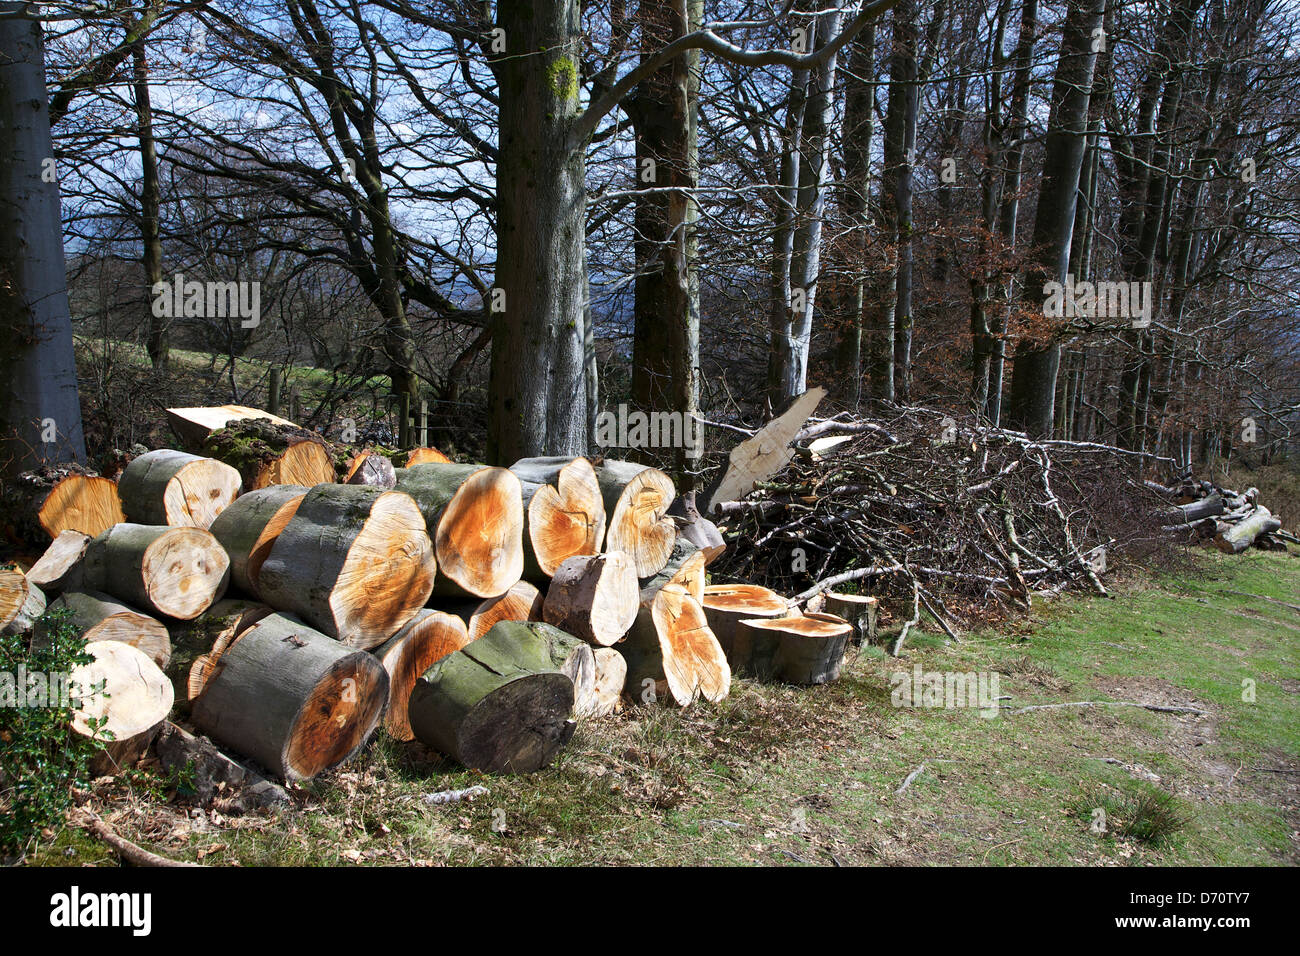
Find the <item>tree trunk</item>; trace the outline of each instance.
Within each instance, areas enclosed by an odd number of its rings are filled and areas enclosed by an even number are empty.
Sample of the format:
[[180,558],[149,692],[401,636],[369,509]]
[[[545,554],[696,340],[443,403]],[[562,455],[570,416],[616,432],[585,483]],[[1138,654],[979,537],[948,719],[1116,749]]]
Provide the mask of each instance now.
[[829,592],[825,596],[824,611],[847,621],[854,629],[854,642],[858,644],[869,643],[875,638],[877,621],[878,599],[870,596]]
[[[146,288],[151,289],[163,282],[162,265],[162,245],[160,233],[160,211],[161,201],[156,150],[153,132],[148,68],[145,41],[139,38],[132,46],[133,87],[141,170],[140,199],[140,226],[143,252],[142,259]],[[168,318],[156,316],[150,308],[146,351],[155,370],[166,370],[169,361]]]
[[198,616],[220,598],[227,586],[229,559],[217,540],[207,531],[190,527],[151,526],[124,523],[115,525],[99,535],[89,544],[83,561],[85,586],[167,617],[188,620]]
[[140,524],[182,526],[206,529],[234,500],[241,490],[241,477],[237,470],[220,461],[163,448],[132,459],[118,482],[118,494],[128,521]]

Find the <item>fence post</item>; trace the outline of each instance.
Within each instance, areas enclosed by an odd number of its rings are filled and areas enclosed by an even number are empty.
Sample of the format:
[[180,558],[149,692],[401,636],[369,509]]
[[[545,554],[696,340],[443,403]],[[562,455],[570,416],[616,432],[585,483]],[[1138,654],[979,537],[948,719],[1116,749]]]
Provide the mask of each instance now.
[[420,447],[428,447],[428,400],[422,400],[420,406],[418,431]]
[[301,414],[301,400],[299,391],[296,387],[290,390],[290,419],[296,424],[300,424]]
[[268,402],[267,409],[272,415],[279,415],[281,404],[281,370],[277,367],[273,367],[270,372]]

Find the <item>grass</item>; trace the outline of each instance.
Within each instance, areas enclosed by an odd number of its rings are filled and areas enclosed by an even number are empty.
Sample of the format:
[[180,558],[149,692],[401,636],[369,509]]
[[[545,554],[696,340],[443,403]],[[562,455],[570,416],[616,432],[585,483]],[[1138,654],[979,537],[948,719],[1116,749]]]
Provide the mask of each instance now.
[[[580,730],[553,767],[532,776],[489,778],[469,773],[423,750],[379,738],[361,759],[314,782],[299,794],[302,808],[281,818],[188,816],[184,805],[160,803],[138,782],[101,783],[94,798],[118,831],[160,853],[217,864],[948,864],[1193,865],[1296,864],[1300,850],[1300,613],[1246,594],[1298,604],[1300,563],[1294,555],[1252,552],[1236,557],[1207,555],[1198,574],[1131,584],[1115,598],[1072,597],[1036,604],[1034,619],[946,644],[942,635],[920,632],[897,662],[874,646],[852,652],[841,681],[809,690],[736,681],[726,702],[680,711],[640,707]],[[927,671],[996,672],[1007,706],[1084,700],[1195,706],[1205,715],[1159,713],[1137,707],[1075,707],[982,717],[978,710],[893,707],[889,676],[917,664]],[[32,854],[31,863],[110,863],[112,855],[78,831],[63,830]],[[420,795],[478,784],[490,792],[472,801],[430,807]],[[900,784],[925,761],[925,767],[901,793]],[[1099,808],[1107,826],[1093,826]]]

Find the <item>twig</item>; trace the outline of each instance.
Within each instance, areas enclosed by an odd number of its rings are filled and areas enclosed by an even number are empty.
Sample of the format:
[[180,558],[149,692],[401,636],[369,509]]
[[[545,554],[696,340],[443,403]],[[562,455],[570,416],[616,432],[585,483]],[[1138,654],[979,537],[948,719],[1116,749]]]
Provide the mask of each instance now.
[[1075,701],[1033,705],[1016,708],[1001,708],[1000,713],[1015,714],[1040,710],[1057,709],[1076,706],[1085,707],[1115,706],[1120,707],[1135,707],[1157,712],[1183,714],[1208,715],[1208,711],[1188,706],[1178,705],[1162,705],[1123,701]]
[[69,814],[69,822],[76,826],[86,829],[113,848],[124,861],[138,866],[159,867],[198,867],[202,864],[173,860],[148,851],[115,833],[110,826],[92,811],[87,808],[81,808],[75,813],[83,815],[81,819],[77,819],[73,814]]
[[920,615],[920,587],[914,575],[905,568],[905,572],[908,576],[912,585],[913,609],[912,617],[905,622],[896,640],[891,649],[891,655],[897,658],[911,629],[919,623]]
[[930,763],[942,763],[955,762],[954,760],[942,758],[933,758],[922,761],[922,763],[909,773],[894,793],[899,794],[905,792]]

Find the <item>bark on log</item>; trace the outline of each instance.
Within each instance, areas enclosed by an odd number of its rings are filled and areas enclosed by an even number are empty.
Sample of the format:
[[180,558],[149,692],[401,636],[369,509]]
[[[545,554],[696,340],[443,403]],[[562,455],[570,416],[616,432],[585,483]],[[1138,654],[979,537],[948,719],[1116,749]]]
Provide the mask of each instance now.
[[256,622],[275,612],[267,605],[240,599],[224,599],[213,604],[207,611],[190,621],[173,622],[169,630],[171,639],[171,659],[163,669],[173,686],[176,705],[181,712],[188,713],[193,688],[196,692],[206,678],[201,665],[196,674],[196,662],[213,651],[218,645],[227,646]]
[[1176,506],[1164,513],[1163,520],[1170,524],[1189,524],[1205,518],[1210,518],[1223,514],[1226,509],[1225,501],[1222,495],[1217,493],[1206,498],[1186,504]]
[[718,584],[705,586],[702,603],[707,620],[734,673],[740,673],[748,664],[749,643],[743,644],[744,655],[739,654],[735,638],[740,622],[748,619],[785,617],[789,614],[786,601],[773,591],[757,585],[741,584]]
[[875,638],[877,625],[878,599],[871,596],[833,592],[825,593],[824,611],[847,621],[854,629],[853,641],[858,644],[869,643]]
[[281,532],[296,513],[309,489],[295,485],[275,485],[240,495],[208,528],[229,555],[231,583],[239,590],[251,596],[259,596],[258,583],[261,569]]
[[493,773],[531,772],[546,766],[573,735],[574,681],[560,667],[585,650],[590,659],[591,648],[543,623],[500,622],[479,639],[434,665],[418,680],[410,698],[410,722],[416,738],[472,769]]
[[285,781],[307,780],[345,761],[361,749],[377,725],[388,697],[388,674],[375,656],[347,647],[314,630],[291,615],[273,614],[258,621],[226,648],[191,707],[194,725],[217,741],[250,758]]
[[848,638],[854,630],[844,619],[828,614],[814,613],[802,616],[742,621],[737,631],[735,642],[738,648],[749,646],[747,672],[761,680],[776,680],[799,685],[809,685],[829,682],[839,677]]
[[434,543],[440,573],[434,594],[446,597],[472,596],[482,598],[500,595],[521,579],[524,561],[522,535],[524,519],[520,483],[508,469],[469,464],[422,464],[397,471],[397,489],[415,498]]
[[551,457],[523,459],[509,469],[520,480],[526,517],[524,540],[524,577],[539,583],[552,576],[564,561],[574,556],[598,554],[603,546],[606,530],[605,506],[595,471],[586,458]]
[[241,813],[290,805],[292,801],[286,791],[222,752],[207,738],[193,735],[167,720],[159,731],[153,743],[153,749],[165,771],[185,772],[192,795],[187,795],[190,801],[202,807],[213,807],[224,813]]
[[138,524],[209,528],[213,521],[239,494],[242,484],[239,472],[223,462],[169,449],[161,449],[144,454],[132,460],[123,473],[118,486],[118,494],[128,521]]
[[610,647],[598,647],[593,650],[595,670],[595,685],[591,694],[585,703],[575,704],[575,713],[580,717],[597,718],[607,716],[620,710],[627,677],[627,661],[619,651]]
[[1214,540],[1216,546],[1222,553],[1239,553],[1245,550],[1262,534],[1277,530],[1282,525],[1264,506],[1258,506],[1239,522],[1228,530],[1216,536]]
[[169,617],[187,620],[196,617],[222,596],[228,583],[229,558],[215,538],[207,531],[198,528],[157,526],[122,523],[114,526],[98,536],[88,545],[83,561],[83,583],[87,589],[101,591],[137,607]]
[[311,431],[261,418],[234,421],[212,433],[203,444],[203,453],[220,460],[237,469],[242,477],[244,490],[250,491],[278,484],[298,485],[308,487],[336,481],[333,447],[320,436]]
[[5,484],[3,494],[4,532],[7,539],[18,545],[43,545],[64,531],[71,530],[94,536],[125,519],[119,499],[116,483],[74,464],[44,467],[24,473]]
[[413,740],[408,709],[411,693],[417,680],[437,662],[468,645],[472,639],[463,621],[454,615],[430,609],[423,609],[391,639],[374,652],[388,674],[389,688],[384,724],[386,732],[397,741]]
[[600,646],[608,646],[620,641],[635,622],[640,602],[640,593],[632,559],[623,552],[614,551],[599,555],[570,557],[556,570],[546,595],[542,616],[545,621],[589,643]]
[[[130,645],[145,653],[156,666],[165,670],[172,655],[172,644],[168,628],[156,619],[117,601],[107,594],[91,591],[73,591],[64,594],[50,605],[51,610],[68,609],[70,622],[84,642],[116,641]],[[48,647],[50,638],[48,626],[41,624],[34,630],[32,645],[34,649]]]
[[671,585],[662,588],[649,599],[643,599],[637,618],[620,650],[627,662],[626,691],[633,699],[646,703],[658,700],[671,700],[681,706],[687,706],[700,696],[712,702],[725,698],[730,690],[731,670],[727,658],[708,625],[702,605],[682,587]]
[[260,570],[257,583],[261,598],[273,607],[298,614],[314,627],[350,646],[368,649],[379,646],[399,631],[425,605],[432,590],[436,566],[424,522],[414,501],[406,494],[361,486],[320,484],[308,492],[276,540]]
[[20,634],[29,630],[46,610],[46,601],[44,593],[22,573],[11,568],[0,568],[0,634]]
[[77,587],[83,572],[82,559],[92,536],[76,531],[66,530],[59,533],[43,554],[27,572],[27,579],[48,595]]
[[264,419],[278,425],[290,428],[300,428],[295,423],[260,409],[239,405],[171,408],[165,410],[169,424],[187,450],[198,451],[212,433],[232,423],[256,419]]
[[[91,762],[95,773],[108,774],[132,765],[142,756],[169,713],[173,703],[172,687],[156,664],[141,650],[117,641],[99,641],[84,646],[93,661],[73,668],[68,677],[72,695],[80,700],[72,721],[72,730],[99,743],[102,751]],[[91,729],[93,720],[105,721],[98,729]]]
[[675,490],[672,480],[660,470],[630,462],[606,460],[595,470],[608,518],[605,545],[606,551],[623,551],[633,558],[638,578],[649,577],[659,572],[668,560],[677,536],[675,523],[666,514],[675,497]]
[[706,566],[725,553],[727,545],[720,531],[712,521],[695,512],[691,515],[674,516],[677,523],[679,540],[684,539],[700,549]]

